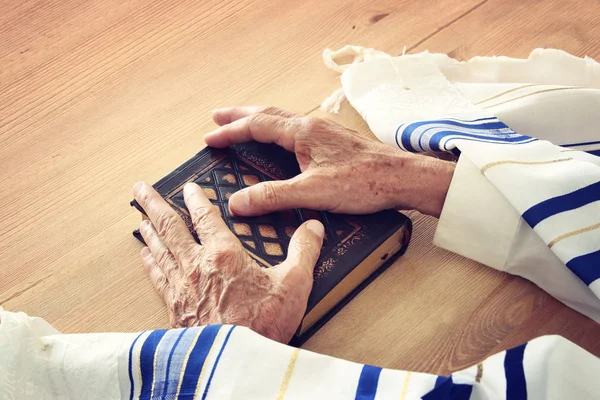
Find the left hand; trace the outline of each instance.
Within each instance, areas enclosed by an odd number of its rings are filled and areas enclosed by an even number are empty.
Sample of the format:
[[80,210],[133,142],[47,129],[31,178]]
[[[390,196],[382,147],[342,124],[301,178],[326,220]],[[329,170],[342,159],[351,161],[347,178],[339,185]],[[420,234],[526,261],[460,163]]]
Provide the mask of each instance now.
[[301,208],[351,214],[366,214],[385,209],[413,209],[439,218],[454,171],[453,163],[430,157],[408,153],[380,142],[365,139],[335,122],[325,119],[302,116],[281,109],[245,106],[218,109],[213,112],[213,119],[221,127],[203,137],[208,146],[220,148],[251,141],[276,144],[295,154],[301,171],[299,175],[287,180],[262,182],[234,193],[229,200],[229,207],[232,214],[239,216],[253,216],[286,209]]
[[150,220],[141,222],[140,231],[147,245],[141,252],[143,263],[156,289],[167,304],[171,325],[176,328],[219,323],[245,326],[264,336],[283,343],[288,343],[302,320],[313,281],[313,270],[321,249],[325,228],[318,220],[307,221],[297,229],[290,242],[287,259],[280,265],[268,269],[260,267],[248,254],[240,242],[230,230],[198,185],[189,182],[184,188],[184,198],[195,229],[202,245],[197,244],[182,219],[151,186],[138,182],[133,189],[134,197],[146,212]]

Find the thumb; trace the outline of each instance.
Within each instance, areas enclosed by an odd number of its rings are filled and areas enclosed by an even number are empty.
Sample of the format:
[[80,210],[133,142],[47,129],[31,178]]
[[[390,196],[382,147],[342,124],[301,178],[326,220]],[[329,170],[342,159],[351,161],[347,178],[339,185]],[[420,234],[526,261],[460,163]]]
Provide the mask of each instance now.
[[310,273],[311,278],[316,263],[319,257],[322,246],[325,233],[323,224],[317,220],[309,220],[301,225],[296,231],[292,237],[288,249],[288,254],[285,263],[291,268],[300,268]]
[[304,174],[301,174],[288,180],[280,181],[272,181],[262,182],[246,188],[233,194],[229,200],[229,209],[232,214],[236,216],[253,216],[265,214],[276,211],[287,210],[294,208],[320,209],[316,197],[319,192],[317,187],[312,187],[314,182],[310,177]]

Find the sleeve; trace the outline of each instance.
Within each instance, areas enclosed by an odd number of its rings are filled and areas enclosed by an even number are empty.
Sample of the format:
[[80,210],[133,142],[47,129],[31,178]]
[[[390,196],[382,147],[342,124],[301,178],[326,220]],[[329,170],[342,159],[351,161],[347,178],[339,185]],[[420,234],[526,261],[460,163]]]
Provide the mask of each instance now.
[[595,379],[600,359],[560,336],[544,336],[512,349],[495,354],[478,364],[446,376],[382,368],[343,360],[284,345],[265,338],[241,326],[219,325],[128,333],[59,334],[42,320],[0,310],[0,392],[9,398],[28,399],[53,399],[76,398],[109,400],[114,399],[303,399],[307,398],[341,400],[364,399],[423,399],[427,400],[544,398],[550,400],[569,398],[592,399],[600,392],[600,380]]
[[[534,229],[524,220],[519,212],[498,188],[464,152],[458,161],[437,228],[433,244],[477,261],[487,266],[526,278],[565,304],[600,323],[600,300],[591,288],[569,268],[551,249]],[[535,190],[543,190],[542,186],[552,184],[540,177]],[[593,161],[594,156],[586,154],[579,154],[582,160]],[[588,215],[590,221],[599,216]],[[596,169],[600,179],[600,168]]]

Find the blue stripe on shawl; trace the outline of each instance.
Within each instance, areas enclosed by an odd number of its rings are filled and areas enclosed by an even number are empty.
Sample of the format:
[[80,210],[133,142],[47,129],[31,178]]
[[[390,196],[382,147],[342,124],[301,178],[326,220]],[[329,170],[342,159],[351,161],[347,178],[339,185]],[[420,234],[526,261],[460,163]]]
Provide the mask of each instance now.
[[600,157],[600,149],[596,150],[587,151],[587,153]]
[[[448,148],[449,143],[454,140],[471,141],[476,142],[493,143],[504,144],[508,142],[501,139],[497,140],[485,140],[468,138],[460,137],[449,138],[445,143],[445,148]],[[512,145],[517,145],[529,143],[539,140],[538,139],[524,136],[521,136],[522,141],[517,141],[509,143]],[[449,151],[453,151],[453,149]],[[445,151],[447,150],[442,150]]]
[[560,146],[562,147],[569,147],[582,146],[589,145],[600,144],[600,141],[590,141],[592,142],[586,142],[576,143],[564,144]]
[[204,327],[194,346],[189,355],[181,385],[178,399],[193,399],[195,394],[198,383],[199,376],[208,354],[222,325],[212,325]]
[[600,181],[566,194],[554,197],[541,202],[531,207],[524,212],[522,216],[529,225],[533,228],[542,221],[554,215],[581,207],[590,203],[600,200]]
[[140,367],[142,379],[141,391],[139,398],[143,400],[150,399],[152,391],[152,387],[154,379],[154,364],[156,349],[161,340],[167,331],[165,330],[155,330],[149,334],[142,346],[140,353]]
[[[171,362],[174,354],[182,338],[186,332],[188,328],[181,330],[175,342],[171,348],[167,359],[166,364],[165,379],[162,390],[162,397],[165,397],[168,392],[168,388],[170,381],[170,374]],[[177,383],[179,382],[174,382]]]
[[379,378],[382,368],[377,367],[369,365],[364,365],[361,372],[355,397],[355,400],[373,400],[376,394]]
[[513,400],[527,400],[527,393],[526,380],[523,363],[526,344],[524,344],[506,351],[504,365],[506,381],[506,398]]
[[471,395],[473,386],[469,384],[457,384],[453,382],[452,376],[446,377],[442,376],[438,376],[433,389],[421,398],[424,400],[469,400]]
[[214,375],[217,367],[222,355],[225,348],[233,331],[236,326],[232,326],[229,331],[226,337],[213,366],[209,377],[202,397],[202,400],[206,399],[207,394]]
[[167,380],[163,392],[163,398],[175,399],[182,371],[185,367],[184,363],[185,357],[193,343],[195,338],[199,335],[199,331],[204,328],[198,327],[193,327],[183,331],[177,343],[173,347],[168,359]]
[[[472,132],[451,129],[444,127],[445,131],[441,131],[433,135],[429,139],[429,145],[431,148],[431,141],[434,135],[442,134],[445,136],[462,136],[466,134],[474,135],[482,139],[482,141],[492,141],[496,140],[500,142],[506,142],[505,138],[512,136],[521,138],[524,140],[529,139],[529,137],[517,134],[513,131],[507,128],[507,132],[492,131],[484,132]],[[418,146],[422,151],[426,151],[423,144],[423,141],[428,131],[441,128],[441,126],[433,126],[425,129],[418,137]],[[441,143],[441,139],[437,141]]]
[[[399,126],[396,132],[396,142],[398,146],[403,147],[408,151],[414,152],[415,150],[410,142],[411,136],[416,129],[424,125],[432,125],[432,129],[441,124],[449,125],[471,129],[478,130],[503,129],[508,128],[507,126],[499,121],[495,118],[485,118],[472,121],[447,120],[431,120],[415,122],[407,124],[403,124]],[[398,136],[400,129],[405,126],[401,136],[402,146],[398,141]],[[475,122],[484,121],[486,120],[490,120],[490,122],[470,125],[465,122]]]
[[[566,263],[566,266],[588,286],[593,282],[600,279],[600,250],[576,257]],[[597,246],[600,246],[599,242]]]
[[[501,122],[495,118],[488,118],[471,121],[454,120],[450,119],[436,120],[432,120],[420,121],[408,124],[408,128],[409,128],[411,132],[417,128],[424,125],[435,125],[433,124],[442,125],[449,125],[464,128],[489,131],[490,130],[505,129],[509,129],[507,125]],[[469,124],[469,122],[479,122],[481,123],[475,124]],[[481,122],[482,121],[488,121],[486,122]]]
[[[469,138],[480,139],[477,141],[498,141],[501,143],[511,143],[516,144],[525,141],[532,141],[536,139],[526,136],[517,134],[506,125],[494,117],[490,117],[467,121],[449,119],[420,121],[406,124],[402,124],[396,129],[395,140],[397,145],[405,150],[413,152],[417,151],[411,143],[415,130],[426,125],[431,125],[419,134],[418,141],[420,149],[425,150],[422,144],[422,140],[426,132],[432,129],[439,128],[443,125],[457,126],[456,130],[450,129],[434,134],[429,140],[429,147],[434,151],[443,151],[439,146],[442,139],[448,135],[461,137],[452,139]],[[465,132],[460,128],[476,131],[480,131],[480,133],[469,133]],[[471,125],[467,122],[480,122]],[[502,130],[506,130],[506,132],[499,132]]]
[[145,332],[146,331],[143,331],[135,338],[130,347],[129,352],[128,369],[130,384],[130,400],[133,400],[134,392],[134,384],[132,366],[132,357],[133,349],[135,345],[138,340]]
[[154,383],[154,388],[153,392],[155,397],[162,398],[165,387],[168,383],[169,369],[169,364],[170,362],[169,355],[172,354],[179,341],[182,334],[185,329],[173,329],[167,331],[162,340],[158,349],[157,350],[155,358]]
[[[160,386],[161,398],[164,398],[167,394],[170,382],[170,374],[171,362],[174,354],[182,338],[186,332],[187,328],[181,330],[173,331],[179,333],[173,345],[168,349],[169,353],[165,361],[164,354],[160,354],[160,359],[161,363],[165,364],[165,369],[164,380]],[[156,393],[160,392],[158,384],[155,389]],[[172,383],[178,384],[178,381]]]
[[[487,142],[514,143],[515,144],[526,140],[533,139],[530,137],[521,135],[515,136],[512,134],[501,134],[490,136],[479,135],[457,131],[444,131],[434,134],[429,141],[429,147],[435,151],[442,151],[440,148],[440,143],[442,139],[448,136],[459,136],[452,138],[453,140],[471,138],[478,141]],[[513,135],[512,137],[508,137],[509,135]]]

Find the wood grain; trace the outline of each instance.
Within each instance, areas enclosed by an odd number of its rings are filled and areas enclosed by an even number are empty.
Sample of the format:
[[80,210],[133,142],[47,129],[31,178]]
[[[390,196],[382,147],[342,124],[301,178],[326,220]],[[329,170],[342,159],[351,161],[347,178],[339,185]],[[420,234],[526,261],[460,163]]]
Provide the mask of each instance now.
[[[143,273],[138,257],[140,247],[130,235],[140,218],[128,205],[131,184],[141,179],[152,183],[203,147],[202,135],[213,128],[209,111],[216,106],[235,104],[270,104],[317,116],[319,102],[340,85],[335,73],[323,67],[320,55],[324,48],[356,43],[400,55],[405,44],[410,51],[441,51],[462,59],[481,54],[527,55],[536,46],[560,47],[575,54],[600,58],[600,4],[593,0],[575,2],[498,0],[348,1],[183,1],[113,0],[98,2],[80,0],[0,2],[0,304],[7,309],[42,316],[63,332],[129,331],[166,327],[166,310]],[[555,301],[536,286],[432,246],[436,220],[413,213],[415,236],[407,254],[356,298],[306,344],[305,348],[340,357],[389,367],[443,373],[472,364],[491,354],[543,334],[558,333],[600,355],[600,326]],[[363,120],[347,105],[334,119],[369,136]]]

